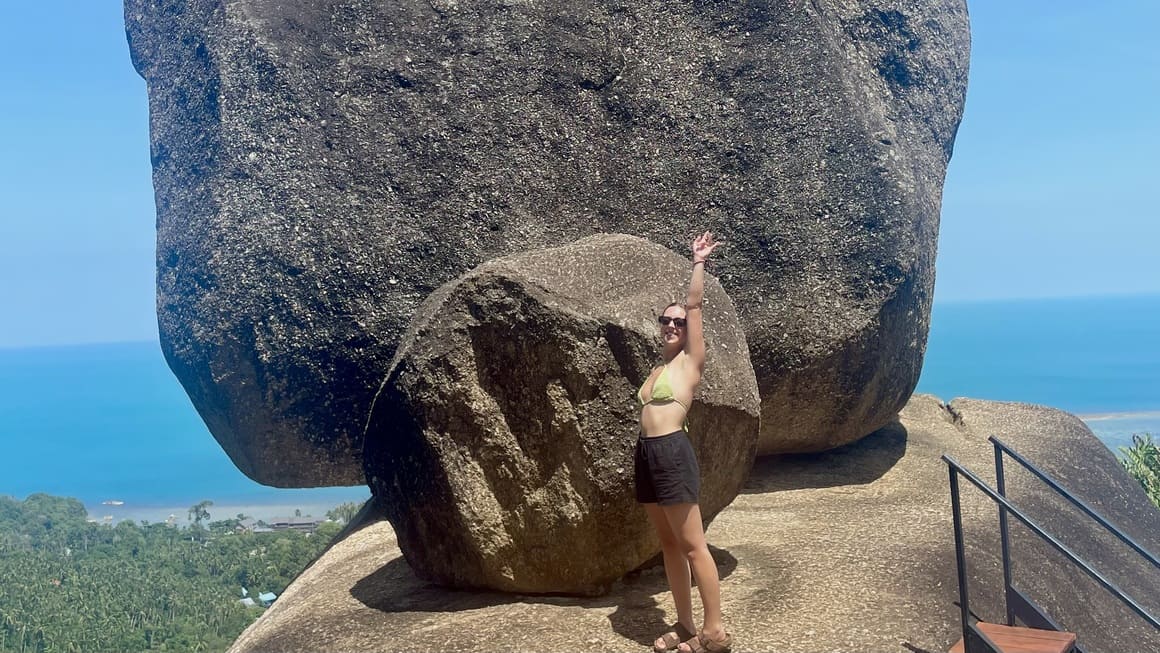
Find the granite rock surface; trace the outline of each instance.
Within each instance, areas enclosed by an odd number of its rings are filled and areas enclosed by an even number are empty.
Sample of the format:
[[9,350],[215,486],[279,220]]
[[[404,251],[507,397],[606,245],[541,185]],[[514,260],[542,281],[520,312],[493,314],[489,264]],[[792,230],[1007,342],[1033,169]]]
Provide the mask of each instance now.
[[495,256],[560,244],[600,232],[629,233],[682,252],[694,235],[709,228],[727,240],[715,271],[740,311],[764,403],[760,453],[823,450],[861,437],[892,420],[918,380],[928,326],[942,182],[964,103],[969,43],[965,0],[811,0],[804,2],[524,1],[410,0],[125,0],[125,16],[133,62],[148,84],[158,227],[157,270],[159,327],[166,358],[217,440],[245,474],[278,487],[362,483],[361,437],[373,396],[417,306],[437,287]]
[[[820,651],[946,651],[961,636],[947,469],[939,456],[949,454],[994,485],[991,434],[1003,439],[1152,551],[1160,551],[1160,514],[1109,451],[1076,417],[1045,407],[963,399],[945,405],[929,395],[915,395],[895,422],[854,444],[824,453],[766,457],[757,462],[741,495],[717,516],[706,534],[722,575],[723,614],[740,652],[816,653]],[[372,514],[295,580],[278,601],[234,643],[231,653],[309,651],[464,650],[464,635],[470,633],[472,651],[548,651],[584,649],[633,653],[645,650],[675,615],[662,568],[650,568],[626,575],[603,597],[579,598],[446,590],[418,578],[402,557],[388,521]],[[1020,527],[1012,525],[1014,582],[1064,627],[1078,633],[1080,646],[1093,653],[1160,650],[1160,634]],[[1008,463],[1008,495],[1033,518],[1154,612],[1160,601],[1160,572],[1131,554],[1124,544],[1095,531],[1093,522],[1045,489],[1043,484]],[[1003,620],[997,510],[976,491],[963,489],[971,610],[990,622]]]
[[[644,239],[600,234],[565,246],[502,257],[484,264],[437,290],[418,308],[375,403],[365,438],[365,470],[373,495],[384,506],[409,565],[421,576],[447,585],[521,592],[597,594],[660,550],[651,526],[638,519],[633,491],[633,450],[639,431],[637,389],[661,361],[656,315],[688,284],[690,261]],[[704,374],[688,418],[690,438],[701,464],[701,513],[707,521],[737,496],[754,461],[759,425],[759,397],[745,341],[733,304],[711,276],[706,283],[704,320],[708,354]]]

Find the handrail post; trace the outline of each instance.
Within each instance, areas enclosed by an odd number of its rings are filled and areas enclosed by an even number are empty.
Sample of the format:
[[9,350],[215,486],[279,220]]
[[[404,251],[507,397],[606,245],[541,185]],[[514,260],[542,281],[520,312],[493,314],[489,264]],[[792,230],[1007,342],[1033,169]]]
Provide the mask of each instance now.
[[961,614],[962,635],[965,643],[970,641],[970,615],[968,603],[967,572],[964,545],[959,486],[957,471],[952,465],[948,465],[955,541],[955,546]]
[[[1006,612],[1007,626],[1014,626],[1015,617],[1014,608],[1009,598],[1012,587],[1012,575],[1009,546],[1009,540],[1008,517],[1006,508],[1000,501],[998,504],[1002,563],[1004,583],[1004,601]],[[1006,499],[1004,468],[1003,463],[1003,453],[998,444],[993,444],[994,452],[997,488],[997,493]]]

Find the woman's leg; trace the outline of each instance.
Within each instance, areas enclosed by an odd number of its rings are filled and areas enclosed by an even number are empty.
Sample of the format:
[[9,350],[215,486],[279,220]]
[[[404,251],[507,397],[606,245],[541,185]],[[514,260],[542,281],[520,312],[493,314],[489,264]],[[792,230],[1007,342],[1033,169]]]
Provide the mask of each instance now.
[[660,539],[666,575],[677,611],[678,621],[691,633],[697,633],[692,608],[691,588],[692,580],[688,559],[679,539],[673,530],[663,508],[654,503],[644,503],[643,505]]
[[703,631],[708,638],[719,640],[726,636],[722,620],[719,579],[717,567],[709,551],[704,535],[701,515],[698,504],[693,503],[665,506],[661,508],[676,539],[682,556],[688,563],[696,580],[704,611],[704,620]]

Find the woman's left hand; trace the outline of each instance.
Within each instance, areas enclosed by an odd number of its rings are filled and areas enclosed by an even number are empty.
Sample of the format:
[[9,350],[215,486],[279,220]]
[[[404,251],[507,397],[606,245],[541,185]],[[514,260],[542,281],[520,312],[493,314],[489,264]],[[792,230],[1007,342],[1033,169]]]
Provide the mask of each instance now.
[[692,247],[693,261],[705,261],[716,247],[720,244],[720,241],[715,241],[712,232],[706,231],[694,240]]

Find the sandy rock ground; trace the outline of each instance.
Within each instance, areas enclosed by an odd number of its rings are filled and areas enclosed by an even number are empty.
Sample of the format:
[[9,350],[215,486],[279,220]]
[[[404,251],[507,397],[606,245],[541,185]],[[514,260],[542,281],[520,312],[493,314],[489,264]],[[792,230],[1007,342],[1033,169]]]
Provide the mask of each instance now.
[[[813,653],[828,651],[945,652],[958,637],[959,615],[947,468],[939,457],[947,452],[993,483],[992,450],[985,437],[994,433],[1041,464],[1153,550],[1160,549],[1160,516],[1080,420],[1050,408],[960,399],[947,406],[930,396],[913,397],[898,421],[855,444],[828,453],[759,459],[742,494],[712,522],[707,535],[721,571],[724,613],[738,651]],[[239,637],[231,652],[284,651],[645,651],[675,614],[660,566],[631,573],[600,598],[534,596],[448,590],[417,579],[402,558],[389,523],[371,513],[294,582],[266,614]],[[1077,633],[1088,651],[1160,651],[1158,635],[1088,582],[1077,581],[1061,562],[1015,533],[1016,581]],[[1120,563],[1118,581],[1144,603],[1160,605],[1157,576],[1077,525],[1079,519],[1037,492],[1035,484],[1009,470],[1008,490],[1051,528],[1067,531],[1067,539],[1103,563]],[[964,491],[972,610],[987,620],[1001,619],[996,510],[975,493]]]

